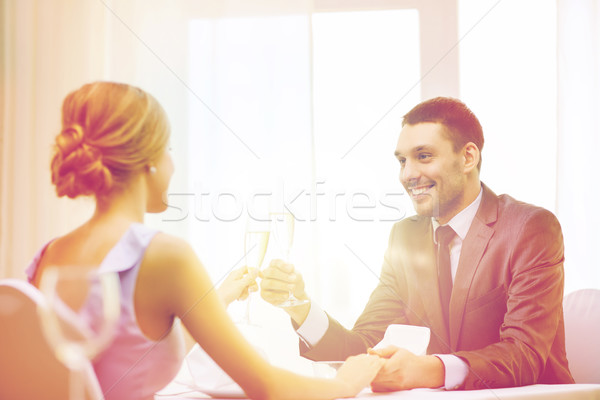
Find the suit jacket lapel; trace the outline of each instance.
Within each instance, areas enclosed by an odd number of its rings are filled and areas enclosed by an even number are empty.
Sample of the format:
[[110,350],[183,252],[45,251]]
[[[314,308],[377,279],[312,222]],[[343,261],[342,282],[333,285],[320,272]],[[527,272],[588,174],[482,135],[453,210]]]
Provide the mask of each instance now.
[[489,241],[494,233],[494,229],[491,227],[497,219],[498,207],[498,198],[489,188],[482,183],[483,191],[481,203],[470,228],[463,242],[458,266],[454,282],[450,303],[450,328],[450,339],[453,352],[457,346],[469,291],[473,283],[473,279]]

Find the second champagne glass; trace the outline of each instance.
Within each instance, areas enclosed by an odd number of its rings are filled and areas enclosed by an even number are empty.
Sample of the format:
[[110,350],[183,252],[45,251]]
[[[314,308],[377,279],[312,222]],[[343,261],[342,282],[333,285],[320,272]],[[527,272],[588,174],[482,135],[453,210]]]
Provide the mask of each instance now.
[[[285,261],[290,262],[290,254],[293,242],[294,235],[295,221],[293,214],[286,212],[270,212],[271,226],[271,230],[275,239],[276,244],[282,253]],[[291,307],[307,303],[309,300],[301,300],[295,297],[291,290],[287,299],[283,302],[276,305],[280,307]]]
[[91,398],[97,400],[103,397],[97,382],[87,379],[90,366],[89,362],[109,344],[113,337],[120,313],[119,279],[117,274],[112,272],[101,273],[94,269],[77,266],[50,266],[44,271],[40,283],[40,291],[45,295],[47,302],[38,308],[43,330],[46,337],[57,357],[70,370],[70,399],[75,400]]
[[[260,270],[264,260],[268,245],[270,233],[269,225],[249,222],[245,233],[244,242],[244,255],[245,265],[249,268]],[[250,316],[250,294],[247,300],[244,322],[251,325]]]

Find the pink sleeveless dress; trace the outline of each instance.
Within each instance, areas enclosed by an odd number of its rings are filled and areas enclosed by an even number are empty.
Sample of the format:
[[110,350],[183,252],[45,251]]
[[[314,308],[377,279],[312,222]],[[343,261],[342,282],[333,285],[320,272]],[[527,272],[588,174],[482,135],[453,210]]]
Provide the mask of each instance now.
[[[121,286],[121,313],[115,337],[109,347],[93,360],[93,366],[106,400],[139,400],[153,399],[155,393],[167,385],[176,375],[182,363],[185,353],[183,338],[179,319],[177,319],[170,330],[162,339],[157,341],[147,338],[141,331],[137,324],[134,307],[134,291],[138,273],[142,259],[148,245],[157,231],[135,222],[106,256],[99,268],[100,271],[118,272]],[[36,255],[26,271],[29,280],[32,281],[48,243]]]

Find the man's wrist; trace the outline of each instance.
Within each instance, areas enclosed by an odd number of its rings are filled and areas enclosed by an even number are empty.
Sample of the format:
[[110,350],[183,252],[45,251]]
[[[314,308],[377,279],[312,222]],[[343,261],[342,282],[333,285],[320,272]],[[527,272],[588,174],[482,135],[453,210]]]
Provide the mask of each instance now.
[[454,390],[459,388],[464,382],[468,374],[468,366],[464,360],[452,354],[434,354],[435,357],[439,358],[444,365],[444,383],[443,387],[447,390]]
[[422,387],[437,388],[444,387],[445,383],[445,368],[444,364],[441,359],[432,355],[428,355],[423,358],[425,365],[427,373],[424,378],[428,380]]
[[311,308],[311,304],[310,299],[307,303],[292,307],[287,307],[283,309],[290,315],[290,316],[294,322],[297,326],[301,326],[303,324],[307,317]]
[[301,325],[299,325],[292,319],[292,323],[297,333],[307,346],[310,347],[317,345],[326,333],[329,326],[329,320],[327,314],[315,303],[309,302],[310,306],[309,311]]

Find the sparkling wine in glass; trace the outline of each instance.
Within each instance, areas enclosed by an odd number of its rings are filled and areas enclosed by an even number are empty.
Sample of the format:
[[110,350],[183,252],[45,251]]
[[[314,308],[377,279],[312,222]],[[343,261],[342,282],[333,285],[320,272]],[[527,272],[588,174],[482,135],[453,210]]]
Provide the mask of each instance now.
[[[270,234],[268,225],[265,227],[260,224],[255,224],[249,223],[244,238],[244,255],[245,265],[249,268],[260,270],[264,260],[268,245]],[[245,323],[250,325],[250,295],[249,293],[246,305],[246,310],[244,320]]]
[[[286,212],[270,212],[271,230],[276,243],[284,258],[284,261],[289,262],[290,260],[290,254],[293,242],[295,219],[292,213]],[[277,305],[280,307],[291,307],[307,303],[308,300],[298,300],[290,290],[287,300]]]
[[245,254],[245,262],[247,267],[259,270],[262,266],[268,245],[270,233],[269,231],[247,231],[245,234],[244,248]]
[[40,282],[40,290],[47,300],[38,310],[44,335],[53,349],[57,357],[70,371],[69,391],[71,400],[88,399],[102,399],[102,394],[96,382],[87,378],[91,372],[90,361],[111,343],[120,313],[120,288],[118,274],[113,272],[100,272],[96,269],[77,266],[50,266],[44,270]]

